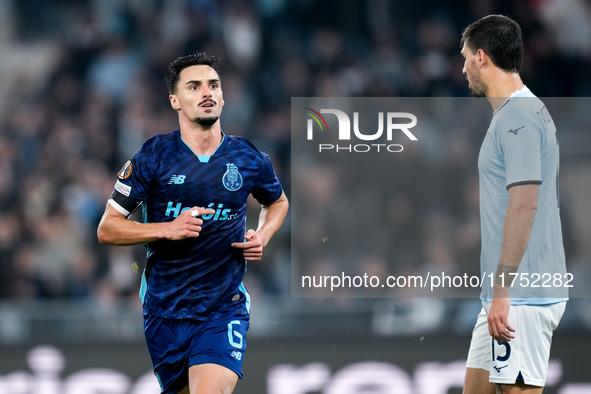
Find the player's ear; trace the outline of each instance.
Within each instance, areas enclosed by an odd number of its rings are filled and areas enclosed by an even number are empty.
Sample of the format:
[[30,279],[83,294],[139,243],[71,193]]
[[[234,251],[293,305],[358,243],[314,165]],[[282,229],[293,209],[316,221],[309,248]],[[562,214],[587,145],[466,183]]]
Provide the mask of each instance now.
[[170,95],[169,96],[169,100],[172,108],[176,110],[180,110],[180,105],[177,99],[176,95],[172,94]]
[[476,54],[476,61],[478,65],[482,65],[489,59],[487,54],[481,49],[478,49],[477,53]]

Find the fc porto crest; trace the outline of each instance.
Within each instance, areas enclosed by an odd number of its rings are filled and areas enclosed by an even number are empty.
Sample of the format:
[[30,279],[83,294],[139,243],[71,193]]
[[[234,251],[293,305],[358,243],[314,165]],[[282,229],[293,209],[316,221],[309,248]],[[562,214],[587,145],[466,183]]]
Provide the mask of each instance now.
[[243,185],[243,180],[242,176],[238,171],[237,166],[232,163],[226,163],[227,169],[222,178],[222,183],[227,190],[232,191],[237,191]]

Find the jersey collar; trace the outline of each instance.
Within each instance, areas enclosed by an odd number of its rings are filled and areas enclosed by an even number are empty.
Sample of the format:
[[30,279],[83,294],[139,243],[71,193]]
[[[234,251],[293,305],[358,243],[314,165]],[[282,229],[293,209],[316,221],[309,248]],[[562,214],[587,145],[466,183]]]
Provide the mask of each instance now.
[[499,108],[495,111],[494,110],[493,117],[497,113],[509,102],[511,98],[515,97],[520,94],[527,93],[527,92],[531,93],[530,89],[525,85],[522,88],[518,89],[511,94]]
[[195,154],[195,153],[191,148],[184,140],[182,136],[179,129],[179,136],[183,144],[197,157],[200,162],[204,163],[208,163],[210,158],[216,154],[222,145],[224,145],[227,139],[225,133],[221,130],[222,135],[222,139],[220,143],[212,155],[201,155]]
[[517,90],[510,95],[509,98],[514,97],[520,94],[529,92],[530,93],[531,93],[530,89],[525,85],[523,87]]

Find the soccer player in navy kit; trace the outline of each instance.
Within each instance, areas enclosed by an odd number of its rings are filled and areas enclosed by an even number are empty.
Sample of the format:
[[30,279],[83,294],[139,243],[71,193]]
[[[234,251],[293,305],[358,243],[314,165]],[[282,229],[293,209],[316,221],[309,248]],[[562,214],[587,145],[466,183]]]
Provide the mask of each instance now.
[[482,240],[481,269],[483,276],[494,275],[494,281],[482,284],[482,310],[476,322],[468,355],[464,394],[522,393],[541,394],[545,384],[553,330],[557,327],[565,309],[568,293],[559,280],[548,287],[543,287],[540,277],[565,278],[566,268],[559,213],[558,190],[559,150],[555,124],[544,104],[523,83],[519,75],[523,52],[523,46],[520,26],[510,18],[499,15],[490,15],[471,24],[463,32],[461,53],[465,60],[463,71],[475,96],[487,97],[493,109],[493,116],[482,145],[478,159]]
[[[242,283],[247,261],[260,260],[264,248],[283,222],[288,210],[288,202],[267,155],[257,150],[248,140],[222,133],[219,119],[224,104],[220,78],[215,65],[217,59],[198,53],[176,59],[170,64],[166,77],[171,107],[178,112],[180,130],[151,137],[122,168],[97,231],[99,240],[102,244],[119,245],[146,244],[148,253],[140,293],[143,303],[146,340],[156,374],[164,394],[196,394],[231,393],[242,374],[241,369],[249,320],[249,296]],[[262,206],[257,230],[245,229],[246,203],[250,193]],[[126,219],[141,204],[143,212],[143,224]]]

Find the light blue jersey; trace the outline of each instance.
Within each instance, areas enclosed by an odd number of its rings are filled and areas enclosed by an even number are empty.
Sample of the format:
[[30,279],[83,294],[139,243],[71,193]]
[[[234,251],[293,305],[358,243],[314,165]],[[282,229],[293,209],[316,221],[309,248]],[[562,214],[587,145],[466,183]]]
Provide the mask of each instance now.
[[512,186],[527,184],[539,184],[538,207],[534,220],[530,239],[511,290],[512,305],[543,305],[567,300],[568,295],[565,259],[562,239],[558,192],[559,148],[555,125],[543,102],[526,87],[515,93],[495,112],[480,150],[478,161],[479,174],[481,227],[482,238],[481,271],[485,278],[482,289],[482,299],[491,302],[493,291],[489,275],[496,273],[502,246],[504,222],[509,200],[509,190]]

